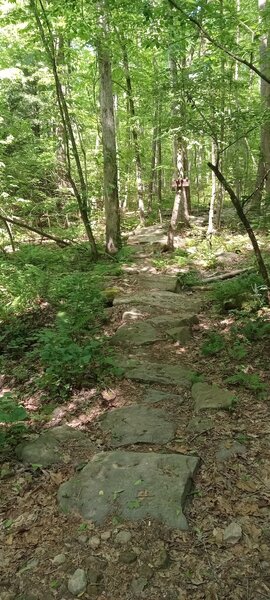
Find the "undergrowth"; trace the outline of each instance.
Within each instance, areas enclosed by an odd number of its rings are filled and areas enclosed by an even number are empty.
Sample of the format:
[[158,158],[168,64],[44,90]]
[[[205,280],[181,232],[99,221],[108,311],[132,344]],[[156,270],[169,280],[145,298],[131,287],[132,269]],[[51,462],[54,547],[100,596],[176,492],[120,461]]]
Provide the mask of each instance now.
[[[101,334],[101,328],[106,318],[106,299],[103,290],[113,277],[118,277],[121,273],[121,260],[115,261],[105,257],[96,263],[91,262],[89,254],[85,247],[61,249],[50,245],[39,246],[26,245],[13,255],[0,256],[2,302],[0,310],[1,331],[0,336],[0,368],[5,380],[12,383],[21,396],[41,390],[44,401],[62,400],[68,397],[73,389],[103,381],[112,370],[112,359],[105,340]],[[0,407],[0,421],[5,421],[4,414],[12,421],[18,417],[10,397]]]

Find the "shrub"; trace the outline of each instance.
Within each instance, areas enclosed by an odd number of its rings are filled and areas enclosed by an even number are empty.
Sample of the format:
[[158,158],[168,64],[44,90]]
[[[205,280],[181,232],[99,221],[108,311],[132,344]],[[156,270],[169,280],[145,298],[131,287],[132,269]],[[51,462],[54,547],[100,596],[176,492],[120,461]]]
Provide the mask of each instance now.
[[201,351],[203,355],[208,356],[214,355],[217,354],[223,350],[224,350],[225,346],[225,341],[223,337],[223,336],[216,332],[208,332],[206,341],[202,344]]

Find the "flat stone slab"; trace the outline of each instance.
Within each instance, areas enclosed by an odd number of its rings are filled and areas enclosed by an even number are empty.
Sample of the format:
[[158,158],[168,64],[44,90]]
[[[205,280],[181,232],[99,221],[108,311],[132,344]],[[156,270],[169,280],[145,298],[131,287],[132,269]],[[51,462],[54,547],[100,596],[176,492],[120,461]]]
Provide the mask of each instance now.
[[144,227],[136,229],[129,237],[127,241],[128,245],[132,246],[135,244],[150,244],[157,243],[166,244],[167,240],[167,236],[163,226],[158,226],[154,226]]
[[176,365],[160,363],[149,363],[145,362],[136,364],[135,361],[131,361],[129,365],[128,362],[124,368],[124,374],[127,379],[129,379],[149,383],[155,383],[178,386],[186,388],[191,388],[192,384],[192,380],[194,376],[194,372],[190,371],[184,367]]
[[146,390],[143,399],[143,401],[148,403],[150,404],[154,404],[159,402],[166,401],[170,400],[175,401],[180,405],[184,402],[184,400],[181,396],[169,392],[165,392],[157,389],[151,388],[147,389]]
[[168,330],[168,334],[173,340],[178,342],[184,345],[188,343],[192,338],[192,334],[191,330],[189,326],[185,325],[185,326],[178,327],[174,327],[174,328]]
[[36,439],[24,442],[18,445],[16,449],[16,454],[21,461],[26,464],[37,464],[46,467],[50,465],[64,462],[68,462],[71,458],[69,452],[73,442],[86,443],[92,447],[92,443],[89,441],[84,433],[68,426],[60,426],[48,430],[43,433]]
[[130,324],[124,325],[117,330],[110,340],[111,345],[137,346],[150,344],[159,341],[163,340],[165,336],[160,332],[155,329],[151,323],[143,321]]
[[193,417],[188,424],[187,429],[187,431],[194,433],[199,434],[210,431],[210,430],[214,428],[214,423],[210,419],[197,417]]
[[192,385],[192,396],[195,401],[195,408],[197,411],[211,409],[216,410],[223,409],[227,409],[231,407],[235,401],[235,396],[225,388],[221,388],[216,385],[210,385],[206,383],[199,382]]
[[194,311],[196,314],[200,309],[203,303],[197,298],[193,298],[184,294],[177,294],[166,291],[153,291],[149,290],[148,292],[133,294],[122,296],[120,295],[115,298],[113,302],[114,306],[132,304],[149,305],[161,309],[162,311],[177,312]]
[[148,274],[140,274],[138,278],[139,287],[147,290],[156,289],[162,291],[176,292],[177,281],[178,281],[176,276],[157,274],[146,273]]
[[175,422],[171,421],[165,411],[148,406],[139,405],[117,409],[107,413],[101,421],[101,428],[106,432],[110,432],[111,436],[111,445],[114,447],[125,445],[141,443],[160,444],[165,444],[173,439],[177,426]]
[[192,485],[192,479],[199,465],[199,458],[194,456],[168,454],[115,451],[96,454],[88,464],[75,476],[60,486],[58,496],[60,506],[64,512],[73,511],[80,514],[84,519],[88,519],[96,523],[102,523],[110,516],[114,515],[132,521],[148,519],[155,519],[170,527],[186,530],[188,526],[183,511],[188,494]]
[[183,312],[182,314],[172,315],[168,315],[154,316],[147,319],[148,322],[152,324],[159,329],[163,330],[168,331],[174,327],[179,327],[191,325],[200,323],[196,314],[187,312]]

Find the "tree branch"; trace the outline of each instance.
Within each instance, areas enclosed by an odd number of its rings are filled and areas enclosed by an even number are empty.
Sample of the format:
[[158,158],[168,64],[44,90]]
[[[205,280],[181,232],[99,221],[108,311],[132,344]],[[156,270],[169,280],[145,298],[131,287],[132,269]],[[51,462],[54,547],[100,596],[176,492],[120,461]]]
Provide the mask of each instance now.
[[30,226],[19,220],[5,216],[0,215],[0,219],[4,222],[6,223],[10,223],[16,226],[27,229],[28,230],[34,232],[43,237],[50,239],[54,241],[60,246],[69,246],[72,242],[65,240],[51,234],[46,233],[42,230],[38,228]]
[[211,162],[207,162],[209,168],[213,171],[223,187],[228,193],[235,208],[237,213],[240,220],[244,226],[247,233],[251,241],[253,247],[257,262],[259,271],[266,286],[268,291],[268,303],[270,303],[270,280],[269,276],[268,271],[263,258],[261,252],[257,239],[249,221],[245,213],[244,214],[243,208],[239,199],[229,183],[219,169],[217,165],[213,165]]
[[270,84],[270,78],[263,73],[251,62],[240,57],[229,50],[224,46],[217,41],[208,33],[197,19],[189,14],[180,6],[179,6],[175,0],[168,0],[169,4],[176,9],[188,20],[199,29],[207,40],[216,47],[221,50],[236,61],[246,66],[255,73],[262,79],[266,82]]

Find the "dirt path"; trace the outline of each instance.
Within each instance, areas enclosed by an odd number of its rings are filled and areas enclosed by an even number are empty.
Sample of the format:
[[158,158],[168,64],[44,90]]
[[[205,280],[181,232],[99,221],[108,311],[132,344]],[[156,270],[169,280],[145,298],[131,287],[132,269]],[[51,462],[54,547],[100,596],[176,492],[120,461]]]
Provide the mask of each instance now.
[[[66,431],[62,430],[63,439],[41,438],[21,455],[31,466],[15,463],[6,465],[7,474],[2,479],[2,547],[0,554],[2,567],[1,600],[68,600],[74,597],[103,600],[132,600],[136,598],[151,600],[213,600],[270,598],[270,512],[269,508],[270,460],[269,406],[250,392],[239,392],[236,404],[233,392],[223,393],[225,377],[230,373],[230,361],[221,363],[219,358],[202,357],[200,347],[206,331],[217,325],[225,329],[229,322],[218,322],[209,310],[207,297],[199,293],[173,293],[174,279],[152,273],[151,259],[139,251],[133,270],[129,267],[121,283],[106,331],[118,356],[118,364],[124,372],[101,396],[94,390],[85,390],[67,405],[56,410],[51,425],[58,426],[66,423],[81,430],[83,435],[66,439]],[[61,513],[56,495],[63,507],[74,512]]]

